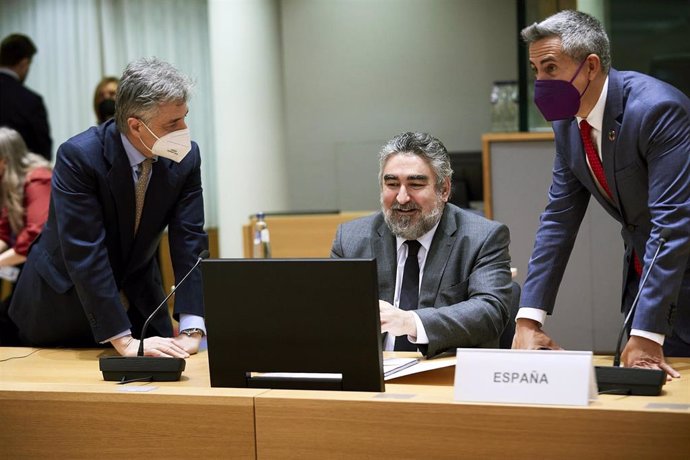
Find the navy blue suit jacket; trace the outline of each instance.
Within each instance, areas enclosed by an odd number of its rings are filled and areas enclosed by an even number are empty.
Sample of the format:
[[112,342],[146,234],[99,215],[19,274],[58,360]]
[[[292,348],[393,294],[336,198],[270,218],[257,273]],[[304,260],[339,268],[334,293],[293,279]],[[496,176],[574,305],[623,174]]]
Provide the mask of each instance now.
[[0,72],[0,126],[7,126],[19,132],[27,145],[30,151],[41,155],[50,160],[52,156],[52,146],[46,108],[41,97],[26,87],[16,79],[9,75]]
[[[112,120],[105,124],[88,130],[70,139],[59,148],[53,174],[49,218],[41,234],[30,250],[25,266],[17,282],[9,312],[24,341],[32,345],[85,345],[103,341],[129,328],[138,336],[143,322],[164,297],[156,255],[163,232],[167,226],[176,282],[192,267],[201,251],[207,248],[207,236],[203,229],[204,219],[199,150],[195,142],[186,158],[179,164],[163,158],[154,163],[138,232],[134,235],[135,201],[133,173],[118,130]],[[203,305],[201,275],[198,267],[175,293],[175,314],[186,313],[203,316]],[[150,335],[172,335],[172,325],[164,308],[151,324]],[[122,289],[131,305],[126,311],[119,294]]]
[[642,258],[645,273],[658,246],[658,239],[662,228],[669,232],[668,241],[663,247],[642,293],[632,324],[632,328],[669,335],[672,328],[685,342],[690,343],[690,268],[688,261],[690,250],[690,100],[675,88],[651,77],[635,72],[621,72],[611,69],[609,76],[609,84],[602,129],[602,153],[605,175],[613,195],[613,205],[598,190],[587,165],[576,119],[554,122],[556,153],[548,204],[542,216],[521,299],[520,306],[540,308],[552,313],[558,288],[589,200],[592,195],[613,218],[621,223],[625,248],[623,311],[629,308],[637,289],[638,279],[630,271],[632,249]]

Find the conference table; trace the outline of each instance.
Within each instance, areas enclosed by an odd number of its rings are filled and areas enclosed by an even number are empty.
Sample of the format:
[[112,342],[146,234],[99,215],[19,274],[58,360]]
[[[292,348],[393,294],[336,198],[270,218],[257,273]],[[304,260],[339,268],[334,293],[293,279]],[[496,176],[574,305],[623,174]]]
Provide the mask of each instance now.
[[[454,366],[446,367],[389,381],[384,393],[224,388],[210,388],[207,353],[203,352],[188,358],[181,382],[141,382],[124,385],[103,381],[98,365],[98,357],[113,354],[111,349],[60,349],[0,348],[0,459],[29,458],[170,458],[178,456],[200,458],[440,458],[518,458],[627,458],[687,459],[690,454],[690,359],[668,359],[683,376],[666,384],[660,397],[601,395],[586,407],[461,403],[453,400]],[[610,358],[595,357],[595,364],[610,364]]]

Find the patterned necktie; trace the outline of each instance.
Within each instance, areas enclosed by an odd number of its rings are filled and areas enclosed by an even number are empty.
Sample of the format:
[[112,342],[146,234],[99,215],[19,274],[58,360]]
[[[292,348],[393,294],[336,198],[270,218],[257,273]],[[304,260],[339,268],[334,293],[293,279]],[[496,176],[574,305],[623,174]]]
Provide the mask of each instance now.
[[135,211],[135,221],[134,232],[136,235],[141,218],[147,186],[150,179],[153,160],[148,158],[139,164],[139,169],[137,182],[135,186],[135,202],[136,206]]
[[605,176],[602,163],[592,139],[591,133],[592,127],[584,118],[580,123],[580,133],[583,143],[586,155],[591,168],[596,180],[604,191],[606,192],[608,198],[612,200],[612,195]]
[[[583,119],[580,123],[580,132],[587,158],[596,180],[604,191],[607,193],[608,198],[612,200],[612,195],[605,176],[602,163],[592,139],[591,132],[592,128],[587,121]],[[634,269],[638,276],[641,276],[642,272],[642,265],[640,260],[634,250],[632,256]]]
[[[419,269],[418,254],[421,244],[416,240],[409,240],[405,242],[408,248],[408,252],[404,267],[399,304],[400,309],[405,310],[417,310],[419,301]],[[410,343],[406,335],[396,337],[394,351],[417,351],[416,345]]]

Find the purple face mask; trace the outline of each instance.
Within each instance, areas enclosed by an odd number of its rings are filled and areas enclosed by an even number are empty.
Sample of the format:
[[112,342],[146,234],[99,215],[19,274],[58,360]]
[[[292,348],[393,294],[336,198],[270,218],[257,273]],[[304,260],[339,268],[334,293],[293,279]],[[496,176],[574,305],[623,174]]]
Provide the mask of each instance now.
[[580,100],[588,88],[590,82],[588,81],[587,85],[582,94],[572,85],[572,81],[576,78],[586,61],[586,58],[580,65],[570,81],[556,80],[536,80],[534,90],[534,100],[535,104],[539,109],[546,120],[551,121],[567,119],[576,115],[580,106]]

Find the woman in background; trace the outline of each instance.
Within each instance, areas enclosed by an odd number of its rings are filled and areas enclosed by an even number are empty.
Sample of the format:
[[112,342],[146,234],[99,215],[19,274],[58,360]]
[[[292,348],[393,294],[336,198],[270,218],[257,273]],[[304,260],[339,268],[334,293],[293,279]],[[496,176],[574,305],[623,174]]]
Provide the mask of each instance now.
[[116,94],[119,82],[119,78],[112,76],[106,76],[101,79],[96,88],[94,94],[93,107],[99,124],[103,123],[114,116],[115,110],[115,102]]
[[[29,152],[24,141],[18,132],[10,128],[0,127],[0,277],[14,283],[19,272],[19,267],[26,259],[30,246],[39,234],[48,217],[52,173],[49,162],[39,155]],[[9,299],[0,303],[0,345],[12,345],[14,330],[6,312]]]

